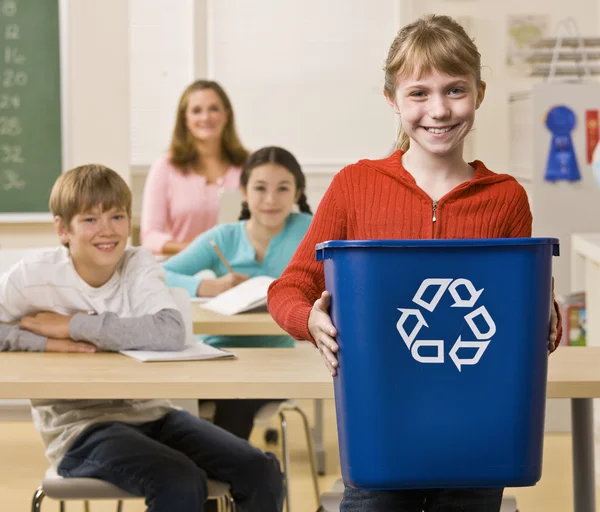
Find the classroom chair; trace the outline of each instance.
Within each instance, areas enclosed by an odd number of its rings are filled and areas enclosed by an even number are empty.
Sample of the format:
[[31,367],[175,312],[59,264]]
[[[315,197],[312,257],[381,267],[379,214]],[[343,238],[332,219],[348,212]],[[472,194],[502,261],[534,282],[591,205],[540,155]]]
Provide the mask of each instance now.
[[233,189],[221,189],[219,201],[219,210],[217,220],[217,224],[232,223],[238,220],[241,210],[241,205],[243,200],[243,196],[239,188],[235,188]]
[[[288,434],[286,413],[295,412],[301,416],[304,427],[315,496],[317,505],[320,499],[320,493],[317,474],[314,449],[311,431],[306,414],[293,400],[287,400],[285,401],[275,401],[268,403],[261,407],[255,416],[255,426],[270,425],[272,420],[275,416],[279,416],[281,432],[282,446],[282,467],[286,484],[286,508],[287,512],[291,512],[290,499],[290,486],[291,482],[290,473],[290,466],[288,440]],[[214,417],[215,411],[215,406],[214,402],[207,401],[202,403],[199,409],[199,416],[211,421]],[[187,404],[186,401],[177,401],[183,407],[193,407],[194,404]]]
[[[31,410],[29,400],[21,399],[6,399],[0,401],[0,421],[31,421]],[[25,257],[30,256],[42,250],[51,249],[53,247],[21,248],[4,248],[0,247],[0,275],[7,271],[15,264]]]
[[[89,500],[117,500],[116,512],[122,512],[123,500],[138,499],[143,499],[138,496],[131,495],[110,483],[101,480],[90,478],[62,478],[50,467],[33,497],[31,511],[40,512],[43,499],[47,496],[60,502],[60,512],[66,512],[66,502],[75,500],[84,501],[84,512],[90,512]],[[208,500],[217,502],[218,512],[236,512],[235,503],[230,493],[230,485],[221,481],[208,480]]]
[[290,495],[290,469],[291,467],[289,457],[287,421],[286,413],[293,412],[297,413],[301,418],[303,422],[311,472],[316,502],[318,505],[320,501],[320,495],[312,434],[306,414],[296,403],[294,400],[288,400],[281,402],[274,401],[266,404],[260,408],[255,417],[256,423],[269,422],[275,415],[279,416],[281,432],[282,446],[282,465],[286,486],[286,508],[287,512],[291,512]]
[[[117,500],[117,512],[122,512],[122,500],[139,499],[141,497],[132,495],[107,482],[101,480],[89,478],[64,478],[58,475],[53,469],[49,469],[33,497],[31,511],[36,512],[41,511],[41,503],[44,497],[47,496],[60,502],[60,512],[65,512],[65,502],[71,500],[85,501],[85,511],[89,512],[89,500]],[[209,500],[216,501],[219,512],[236,512],[235,503],[230,493],[230,486],[226,483],[209,479],[208,484]],[[183,317],[186,328],[186,345],[196,342],[193,334],[191,306],[187,292],[180,288],[169,288],[171,294]],[[193,409],[197,401],[182,400],[173,402],[197,416],[197,409]]]

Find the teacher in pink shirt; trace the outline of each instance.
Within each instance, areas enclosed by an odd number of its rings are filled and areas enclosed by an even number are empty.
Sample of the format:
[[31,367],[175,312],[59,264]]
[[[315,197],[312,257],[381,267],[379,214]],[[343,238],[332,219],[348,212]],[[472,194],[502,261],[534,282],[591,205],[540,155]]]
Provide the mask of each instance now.
[[242,167],[248,155],[236,132],[232,105],[223,88],[214,81],[198,80],[187,87],[182,95],[178,106],[175,125],[168,153],[153,164],[147,177],[144,190],[141,220],[141,243],[157,254],[175,254],[182,250],[200,234],[216,224],[219,210],[219,200],[222,189],[237,188]]

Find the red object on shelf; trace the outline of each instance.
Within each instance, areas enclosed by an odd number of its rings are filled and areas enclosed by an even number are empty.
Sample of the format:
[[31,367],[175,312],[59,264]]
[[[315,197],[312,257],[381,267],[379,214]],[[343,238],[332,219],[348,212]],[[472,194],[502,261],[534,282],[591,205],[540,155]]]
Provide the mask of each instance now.
[[586,110],[585,114],[586,122],[586,151],[587,163],[591,164],[593,160],[593,153],[599,140],[599,117],[598,110],[595,109],[591,110]]

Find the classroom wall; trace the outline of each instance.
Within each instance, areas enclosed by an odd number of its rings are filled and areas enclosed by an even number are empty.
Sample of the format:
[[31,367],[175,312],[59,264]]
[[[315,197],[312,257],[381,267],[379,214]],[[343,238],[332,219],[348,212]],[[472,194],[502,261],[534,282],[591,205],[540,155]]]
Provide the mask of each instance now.
[[[508,19],[512,15],[546,15],[552,36],[558,21],[572,16],[583,35],[594,35],[600,32],[600,2],[596,0],[547,0],[494,2],[489,0],[384,0],[375,5],[367,0],[332,0],[328,2],[297,0],[282,4],[274,0],[262,0],[248,8],[234,8],[235,0],[184,0],[168,18],[158,19],[152,30],[178,23],[184,33],[189,27],[179,20],[194,19],[193,48],[184,48],[165,59],[165,52],[134,55],[138,67],[154,71],[171,95],[185,86],[187,69],[196,77],[210,77],[221,81],[232,97],[243,142],[251,148],[270,143],[284,144],[296,153],[308,175],[309,200],[316,205],[334,174],[344,165],[361,157],[379,158],[390,150],[395,139],[396,123],[381,94],[385,53],[398,27],[427,12],[450,14],[464,24],[482,52],[483,77],[488,83],[487,97],[478,113],[475,129],[466,146],[467,158],[480,158],[495,171],[517,173],[510,160],[508,99],[511,93],[529,89],[543,79],[524,77],[506,67]],[[149,124],[134,121],[134,210],[139,211],[144,180],[149,163],[166,149],[172,125],[173,107],[165,101],[146,104],[156,119],[171,119],[171,123]],[[519,180],[532,195],[531,177],[520,175]],[[169,0],[150,0],[151,9],[159,9]],[[146,11],[132,17],[132,23],[152,15]],[[136,33],[141,40],[150,36],[139,28]],[[158,79],[153,86],[163,87]]]
[[[167,149],[178,94],[192,78],[209,76],[225,82],[234,103],[243,140],[251,148],[270,143],[284,144],[297,153],[308,175],[308,200],[316,206],[335,172],[360,156],[380,157],[392,148],[397,124],[381,96],[382,66],[388,44],[398,27],[427,11],[451,14],[467,24],[483,55],[484,77],[489,84],[486,100],[478,114],[476,129],[471,138],[467,152],[485,161],[494,171],[511,172],[508,124],[508,96],[515,91],[527,89],[538,80],[513,76],[505,68],[507,18],[511,14],[549,14],[550,24],[572,15],[584,35],[595,35],[600,25],[599,0],[548,0],[495,2],[487,0],[386,0],[378,3],[376,12],[370,0],[331,0],[326,7],[319,0],[281,2],[262,0],[245,14],[234,8],[233,0],[182,0],[175,5],[168,0],[106,0],[62,0],[67,10],[68,47],[66,53],[69,72],[65,82],[68,90],[68,149],[64,168],[88,161],[102,161],[121,173],[134,189],[134,211],[139,213],[144,182],[149,163]],[[55,242],[52,226],[46,223],[0,224],[0,247],[48,245]],[[528,190],[531,182],[526,176],[521,181]],[[275,94],[283,85],[288,94]]]
[[[361,156],[380,157],[393,147],[396,123],[381,95],[384,54],[397,28],[426,12],[449,13],[464,22],[483,54],[484,78],[490,84],[466,152],[481,159],[497,172],[512,172],[509,156],[508,97],[514,91],[529,89],[538,79],[513,77],[505,67],[507,17],[511,14],[550,14],[550,24],[572,15],[584,35],[597,35],[600,30],[600,0],[504,0],[387,0],[375,3],[370,0],[290,0],[284,3],[268,0],[253,3],[245,17],[234,11],[232,0],[61,0],[66,8],[67,47],[65,51],[68,73],[64,78],[67,89],[67,151],[64,168],[96,160],[112,167],[133,186],[135,213],[140,211],[143,186],[149,163],[167,148],[178,93],[195,77],[211,77],[226,81],[238,116],[242,138],[249,147],[275,143],[284,144],[297,153],[308,175],[307,197],[314,209],[332,178],[343,165]],[[57,242],[51,223],[0,223],[0,247],[28,247],[53,245]],[[548,425],[555,430],[568,430],[568,409],[565,405],[548,409]],[[247,49],[268,52],[248,57]],[[530,190],[531,180],[521,176],[523,185]],[[284,84],[287,94],[273,93]],[[283,111],[286,122],[279,122]]]
[[[90,162],[100,162],[114,169],[130,183],[130,166],[129,35],[129,13],[128,2],[120,0],[63,0],[66,14],[67,46],[64,50],[68,72],[63,78],[67,91],[66,119],[67,133],[67,150],[63,164],[64,169]],[[0,223],[0,248],[45,246],[57,244],[52,223],[24,223]]]
[[[169,17],[156,16],[156,10],[168,4],[168,0],[151,0],[147,9],[140,8],[141,0],[133,0],[132,23],[138,40],[146,42],[145,47],[152,47],[151,33],[176,25],[182,33],[175,38],[184,40],[188,25],[185,20],[194,19],[193,48],[181,48],[181,52],[173,53],[172,46],[155,51],[151,58],[135,52],[132,66],[157,79],[142,87],[132,80],[132,88],[140,87],[133,95],[158,96],[159,89],[173,91],[172,106],[165,101],[148,102],[142,110],[139,104],[133,105],[132,150],[134,170],[134,211],[139,212],[143,185],[148,167],[167,147],[172,127],[176,98],[191,79],[184,79],[188,68],[193,76],[214,78],[223,85],[233,101],[237,126],[244,144],[251,149],[273,144],[281,145],[291,150],[299,159],[305,171],[309,174],[307,196],[312,206],[317,204],[335,172],[356,159],[367,156],[376,158],[387,155],[395,142],[396,121],[382,94],[383,66],[389,44],[402,21],[402,2],[398,0],[381,0],[376,11],[368,0],[309,0],[282,3],[276,0],[263,0],[246,5],[232,0],[198,0],[181,2]],[[153,124],[146,121],[150,109],[155,119],[169,121]]]
[[526,78],[506,67],[506,50],[508,43],[507,29],[509,15],[547,15],[552,37],[557,23],[569,17],[573,18],[583,36],[598,36],[600,32],[600,13],[598,0],[534,0],[526,2],[519,0],[507,0],[500,2],[489,0],[464,0],[460,1],[436,0],[420,0],[414,3],[413,11],[414,17],[429,12],[448,14],[467,21],[470,26],[470,35],[474,38],[482,56],[482,78],[488,82],[485,100],[477,114],[474,152],[477,158],[484,160],[489,167],[497,172],[511,172],[512,168],[509,159],[509,119],[508,98],[512,92],[529,90],[533,84],[542,81],[542,78]]

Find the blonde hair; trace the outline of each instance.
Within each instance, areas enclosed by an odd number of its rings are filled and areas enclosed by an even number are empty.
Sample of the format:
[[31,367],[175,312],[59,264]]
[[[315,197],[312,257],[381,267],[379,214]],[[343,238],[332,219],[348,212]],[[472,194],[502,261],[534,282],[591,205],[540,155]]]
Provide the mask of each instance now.
[[132,200],[132,194],[126,182],[114,171],[102,165],[96,164],[89,164],[74,168],[61,175],[54,184],[50,196],[49,205],[52,215],[60,217],[68,230],[73,218],[77,214],[89,211],[97,206],[101,206],[104,212],[115,207],[123,208],[131,220]]
[[196,80],[184,90],[178,104],[175,123],[170,145],[170,158],[172,163],[184,173],[188,172],[188,167],[196,167],[200,162],[200,158],[195,142],[186,125],[186,110],[188,106],[190,95],[194,92],[207,89],[213,90],[219,97],[228,116],[222,135],[221,148],[224,155],[233,165],[242,166],[246,160],[249,154],[242,144],[236,130],[233,108],[231,103],[223,88],[217,82],[206,80]]
[[[385,74],[384,90],[390,99],[394,99],[395,95],[398,76],[411,76],[416,73],[419,78],[435,69],[452,76],[467,75],[473,75],[479,88],[481,84],[481,56],[476,46],[460,24],[450,17],[442,15],[426,15],[412,23],[405,26],[400,30],[390,47],[384,68]],[[410,139],[400,126],[399,134],[395,149],[408,150]]]

